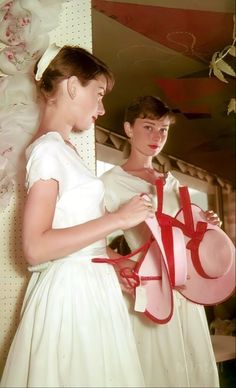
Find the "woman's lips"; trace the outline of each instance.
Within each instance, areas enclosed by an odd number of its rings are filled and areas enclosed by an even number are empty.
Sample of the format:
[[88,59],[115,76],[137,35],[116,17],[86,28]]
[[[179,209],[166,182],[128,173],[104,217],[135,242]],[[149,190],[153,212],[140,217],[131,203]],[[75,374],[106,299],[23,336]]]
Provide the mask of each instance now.
[[156,149],[160,146],[153,144],[148,146],[152,149]]

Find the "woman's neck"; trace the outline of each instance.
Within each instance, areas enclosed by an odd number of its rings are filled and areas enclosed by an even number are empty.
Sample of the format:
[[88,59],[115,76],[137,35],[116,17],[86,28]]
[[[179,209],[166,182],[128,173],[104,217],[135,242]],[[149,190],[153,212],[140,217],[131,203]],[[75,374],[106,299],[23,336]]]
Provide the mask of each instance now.
[[141,155],[135,155],[131,153],[129,157],[126,162],[122,165],[122,168],[126,171],[132,171],[148,169],[153,169],[152,161],[152,157],[148,157]]
[[132,155],[130,155],[130,156],[126,162],[121,166],[123,170],[132,175],[142,179],[151,184],[155,185],[156,180],[161,178],[165,181],[167,177],[168,173],[164,173],[157,170],[155,168],[152,164],[152,158],[150,157],[146,158],[139,157]]
[[37,133],[39,136],[46,133],[51,132],[59,132],[64,140],[69,140],[71,131],[72,131],[72,126],[71,121],[69,116],[68,118],[68,113],[63,106],[57,102],[53,103],[46,103],[42,112],[40,123]]

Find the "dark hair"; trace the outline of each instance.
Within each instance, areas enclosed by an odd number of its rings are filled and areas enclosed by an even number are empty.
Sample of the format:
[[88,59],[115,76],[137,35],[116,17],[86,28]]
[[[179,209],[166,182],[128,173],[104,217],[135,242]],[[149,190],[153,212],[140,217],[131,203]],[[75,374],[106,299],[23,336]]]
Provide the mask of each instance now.
[[126,121],[133,125],[136,119],[139,118],[159,119],[166,116],[170,118],[171,123],[175,123],[175,116],[171,109],[162,101],[158,98],[154,96],[150,95],[142,96],[135,98],[130,105],[126,108],[125,112],[124,121]]
[[[52,95],[56,92],[58,84],[63,80],[75,75],[80,81],[83,86],[86,86],[90,80],[96,79],[99,75],[104,75],[107,81],[107,85],[106,94],[113,88],[114,82],[114,77],[111,71],[105,63],[89,52],[85,49],[77,46],[64,45],[42,74],[42,78],[37,83],[38,89],[46,96]],[[37,63],[35,69],[35,74],[37,70]]]

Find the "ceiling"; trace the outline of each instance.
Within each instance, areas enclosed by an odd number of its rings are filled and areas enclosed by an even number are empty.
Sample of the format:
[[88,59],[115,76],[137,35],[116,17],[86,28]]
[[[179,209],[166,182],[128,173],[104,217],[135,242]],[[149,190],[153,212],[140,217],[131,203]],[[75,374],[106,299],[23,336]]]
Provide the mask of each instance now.
[[213,75],[209,76],[209,64],[215,51],[221,51],[233,41],[233,25],[234,0],[138,0],[120,1],[92,0],[93,53],[107,63],[115,74],[116,81],[113,91],[103,99],[107,113],[96,123],[108,130],[124,136],[122,123],[124,110],[131,100],[138,95],[153,94],[162,98],[176,111],[177,122],[170,131],[168,142],[165,147],[165,153],[217,175],[230,182],[235,186],[235,130],[236,112],[227,113],[228,102],[235,96],[235,78],[225,75],[226,82],[221,81]]

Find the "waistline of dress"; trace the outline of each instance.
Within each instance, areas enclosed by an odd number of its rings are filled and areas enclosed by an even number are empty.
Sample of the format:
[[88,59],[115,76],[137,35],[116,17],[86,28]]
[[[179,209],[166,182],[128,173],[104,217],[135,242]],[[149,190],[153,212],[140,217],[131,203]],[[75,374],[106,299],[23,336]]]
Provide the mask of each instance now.
[[29,272],[41,272],[47,270],[50,266],[60,264],[64,262],[77,262],[79,263],[92,262],[91,260],[94,258],[108,258],[106,251],[104,251],[104,248],[97,248],[99,249],[94,249],[90,251],[89,250],[85,251],[81,251],[75,252],[71,254],[61,258],[42,263],[32,266],[28,266],[28,268],[27,268]]

